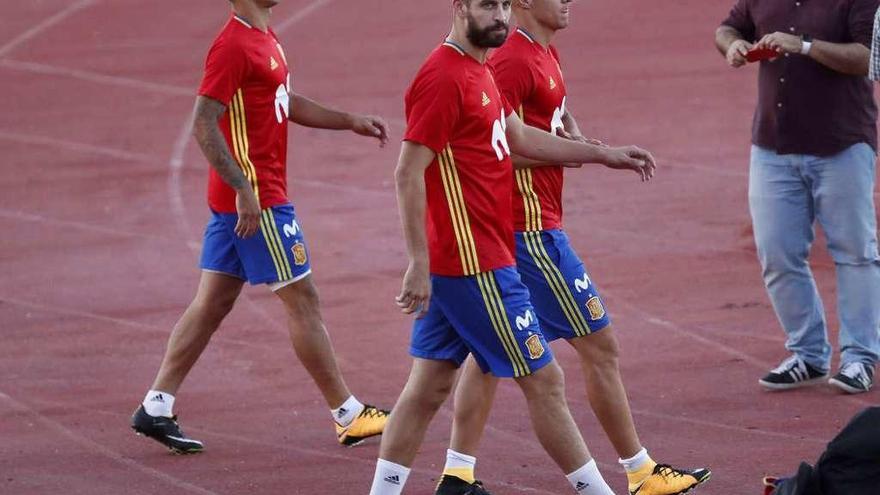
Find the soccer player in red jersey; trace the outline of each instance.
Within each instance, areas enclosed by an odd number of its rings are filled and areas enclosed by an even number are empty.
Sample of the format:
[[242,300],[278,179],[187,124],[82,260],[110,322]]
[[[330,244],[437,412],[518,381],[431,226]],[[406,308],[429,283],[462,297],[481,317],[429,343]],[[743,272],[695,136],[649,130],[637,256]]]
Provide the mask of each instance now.
[[[514,154],[515,179],[512,183],[517,272],[529,291],[545,340],[565,339],[577,352],[583,369],[587,392],[593,410],[619,456],[628,478],[631,495],[675,495],[691,489],[710,478],[707,469],[685,470],[655,463],[641,444],[635,428],[618,365],[618,342],[598,290],[562,228],[562,195],[564,166],[537,162]],[[568,26],[570,0],[514,0],[512,6],[518,27],[503,46],[493,52],[489,61],[501,93],[527,124],[553,134],[561,133],[573,139],[585,141],[575,119],[566,108],[567,93],[558,54],[551,41],[556,32]],[[474,483],[475,452],[490,411],[498,379],[482,372],[473,360],[468,360],[455,394],[455,416],[444,476]]]
[[388,412],[360,402],[347,388],[336,361],[330,340],[322,320],[303,233],[286,192],[287,120],[308,127],[348,130],[387,143],[387,125],[378,117],[356,115],[329,109],[291,90],[288,62],[277,38],[269,26],[270,13],[277,0],[231,0],[233,13],[209,51],[195,110],[194,135],[211,167],[207,199],[213,215],[205,231],[200,265],[202,272],[197,294],[173,330],[159,371],[145,399],[132,417],[132,429],[158,441],[177,453],[201,452],[203,444],[182,434],[172,411],[175,393],[236,301],[244,283],[267,284],[282,301],[289,316],[289,331],[295,352],[322,393],[334,419],[339,443],[350,446],[382,432]]
[[[453,0],[453,30],[445,42],[430,54],[406,93],[407,129],[396,172],[398,199],[410,261],[397,302],[404,313],[417,313],[409,350],[414,359],[410,376],[386,426],[372,486],[371,495],[396,495],[402,491],[411,464],[433,415],[449,394],[459,366],[470,353],[483,370],[496,376],[514,378],[524,393],[533,425],[541,444],[579,492],[586,495],[607,495],[611,492],[595,465],[565,403],[562,373],[544,339],[526,290],[515,268],[511,152],[535,160],[554,163],[601,163],[613,168],[633,170],[646,180],[654,174],[655,164],[649,153],[636,147],[610,148],[561,138],[523,124],[499,91],[486,62],[488,49],[502,45],[508,34],[510,0]],[[476,482],[448,488],[460,493],[485,493]]]

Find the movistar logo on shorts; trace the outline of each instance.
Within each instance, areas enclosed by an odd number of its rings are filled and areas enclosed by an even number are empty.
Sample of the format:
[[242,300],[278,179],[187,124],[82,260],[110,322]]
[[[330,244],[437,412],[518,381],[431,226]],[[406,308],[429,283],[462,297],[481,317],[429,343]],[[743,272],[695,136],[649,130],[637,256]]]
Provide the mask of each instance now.
[[534,315],[531,310],[526,310],[523,316],[516,316],[516,325],[518,330],[524,330],[531,326],[535,322]]
[[584,273],[582,279],[574,279],[574,285],[577,292],[580,293],[587,290],[591,284],[591,281],[587,274],[588,273]]

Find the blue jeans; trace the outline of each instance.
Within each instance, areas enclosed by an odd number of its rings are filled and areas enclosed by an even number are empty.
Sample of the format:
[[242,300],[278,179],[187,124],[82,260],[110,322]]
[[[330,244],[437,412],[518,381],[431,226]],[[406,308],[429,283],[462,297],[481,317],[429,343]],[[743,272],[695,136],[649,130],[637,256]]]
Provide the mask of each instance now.
[[793,154],[783,155],[755,146],[751,150],[749,201],[758,256],[767,290],[778,318],[788,337],[786,348],[814,367],[825,371],[830,368],[831,350],[827,335],[824,309],[807,259],[814,237],[814,224],[817,219],[828,239],[828,249],[836,266],[838,306],[842,362],[876,363],[880,357],[880,257],[878,253],[873,193],[875,181],[875,153],[866,143],[859,143],[829,157]]

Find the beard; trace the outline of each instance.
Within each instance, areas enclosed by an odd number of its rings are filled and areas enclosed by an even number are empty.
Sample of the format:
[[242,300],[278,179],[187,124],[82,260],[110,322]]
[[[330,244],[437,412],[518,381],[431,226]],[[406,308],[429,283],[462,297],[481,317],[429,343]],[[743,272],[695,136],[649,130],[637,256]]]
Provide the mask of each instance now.
[[474,46],[482,48],[496,48],[501,46],[507,39],[509,27],[506,23],[499,22],[485,28],[480,29],[477,25],[476,20],[469,16],[468,21],[468,25],[466,34],[467,38]]

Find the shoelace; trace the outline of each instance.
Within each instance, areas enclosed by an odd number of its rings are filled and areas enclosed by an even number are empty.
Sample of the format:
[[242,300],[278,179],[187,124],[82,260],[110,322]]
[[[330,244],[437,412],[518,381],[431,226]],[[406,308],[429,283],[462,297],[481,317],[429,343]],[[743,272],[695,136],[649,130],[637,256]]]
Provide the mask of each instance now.
[[359,417],[363,417],[378,418],[389,416],[389,412],[370,405],[365,405],[365,406]]
[[845,376],[851,379],[858,379],[859,375],[863,374],[867,374],[862,363],[855,362],[853,363],[848,363],[842,368],[840,373]]
[[797,356],[793,355],[788,358],[784,360],[781,364],[771,371],[774,373],[780,374],[784,372],[788,371],[795,366],[805,371],[805,365]]
[[665,478],[668,477],[684,477],[686,473],[684,473],[668,465],[658,465],[657,470],[658,474]]

